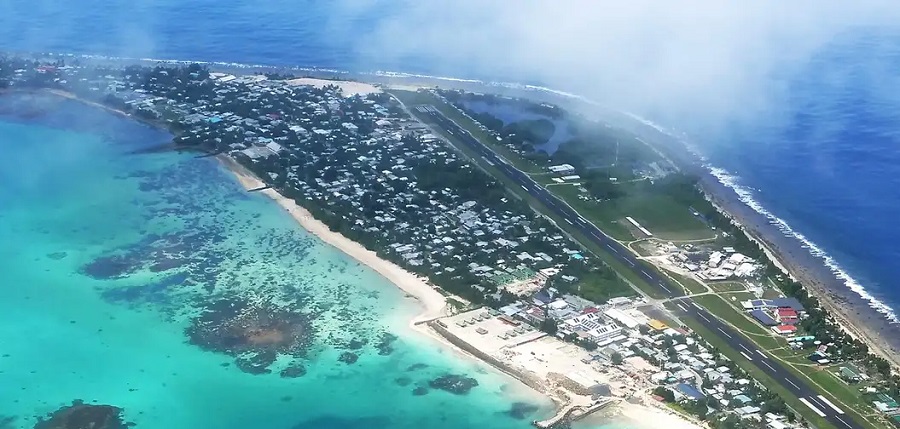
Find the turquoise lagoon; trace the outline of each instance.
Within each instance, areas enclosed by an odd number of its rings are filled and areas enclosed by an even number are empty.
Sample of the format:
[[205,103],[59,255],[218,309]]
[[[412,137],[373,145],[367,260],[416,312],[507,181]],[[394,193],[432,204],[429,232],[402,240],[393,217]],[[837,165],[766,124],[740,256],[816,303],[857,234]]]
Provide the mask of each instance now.
[[[417,303],[372,271],[304,231],[273,202],[263,196],[246,192],[217,162],[189,155],[151,150],[169,140],[167,133],[71,101],[41,96],[0,96],[0,319],[0,416],[14,417],[11,428],[32,428],[36,419],[76,400],[123,407],[125,419],[142,428],[190,429],[203,428],[327,429],[366,428],[525,428],[550,412],[553,404],[513,380],[409,331],[408,321],[419,309]],[[238,369],[235,357],[211,351],[190,343],[186,330],[207,306],[224,298],[286,305],[310,315],[309,343],[301,356],[279,355],[267,374],[253,375]],[[475,377],[479,385],[463,396],[428,387],[428,381],[447,373]],[[278,369],[291,364],[304,366],[305,376],[282,379]],[[338,360],[341,354],[350,351],[359,358],[352,365]]]

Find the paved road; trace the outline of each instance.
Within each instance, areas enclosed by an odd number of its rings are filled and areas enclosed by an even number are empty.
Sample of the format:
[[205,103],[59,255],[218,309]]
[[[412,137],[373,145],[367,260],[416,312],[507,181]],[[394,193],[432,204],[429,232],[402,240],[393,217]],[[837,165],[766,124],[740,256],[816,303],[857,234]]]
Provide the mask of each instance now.
[[[613,256],[665,296],[669,298],[677,298],[683,295],[680,287],[663,278],[621,244],[607,236],[595,226],[581,217],[571,208],[525,174],[512,166],[432,106],[413,106],[417,114],[424,115],[499,170],[528,193],[598,246],[607,248]],[[771,359],[756,347],[752,342],[729,326],[718,320],[688,297],[676,300],[676,305],[681,311],[678,317],[691,317],[707,327],[761,370],[776,380],[788,391],[794,394],[815,413],[829,421],[837,428],[863,429],[857,423],[803,381],[784,368],[779,362]]]
[[680,317],[690,317],[705,325],[713,334],[717,336],[761,370],[775,380],[790,392],[814,412],[827,420],[838,428],[844,428],[861,429],[862,427],[845,414],[845,411],[823,397],[798,377],[789,371],[779,362],[772,359],[744,336],[737,333],[729,326],[713,316],[689,297],[673,301],[678,309],[675,313]]
[[618,242],[605,235],[601,230],[581,217],[572,208],[556,197],[524,173],[509,164],[489,148],[482,144],[472,136],[431,106],[416,106],[417,113],[426,115],[448,133],[477,153],[486,161],[497,168],[531,196],[539,201],[599,247],[608,249],[613,256],[640,276],[649,284],[657,289],[664,296],[670,298],[683,295],[680,287],[671,284],[646,263],[636,258],[633,253]]

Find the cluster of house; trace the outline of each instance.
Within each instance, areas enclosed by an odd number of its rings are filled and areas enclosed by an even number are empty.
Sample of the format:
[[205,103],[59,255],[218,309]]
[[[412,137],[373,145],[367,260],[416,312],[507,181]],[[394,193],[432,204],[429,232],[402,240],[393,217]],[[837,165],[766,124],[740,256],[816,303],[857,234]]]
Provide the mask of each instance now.
[[504,317],[523,321],[534,326],[544,326],[545,320],[550,319],[556,322],[558,338],[591,345],[588,361],[610,362],[612,355],[617,354],[623,358],[638,356],[653,364],[659,371],[648,375],[650,381],[671,391],[676,401],[705,400],[709,397],[714,399],[725,414],[735,414],[743,420],[760,422],[772,429],[785,429],[793,427],[782,414],[762,413],[760,402],[752,397],[758,389],[752,388],[755,382],[747,377],[733,375],[730,368],[722,364],[724,358],[715,354],[703,343],[683,329],[670,327],[658,320],[652,319],[636,308],[644,302],[627,298],[614,298],[601,305],[570,295],[560,295],[554,288],[546,288],[527,300],[522,300],[498,309]]
[[761,266],[753,259],[736,251],[730,247],[724,247],[721,251],[717,250],[711,251],[689,245],[680,248],[672,243],[663,245],[663,249],[667,254],[667,259],[676,266],[693,273],[700,279],[706,281],[716,281],[734,278],[750,278],[757,274]]
[[[155,76],[138,84],[116,75],[83,77],[92,90],[112,94],[137,110],[142,110],[156,117],[176,117],[187,129],[181,138],[214,141],[233,156],[273,166],[268,178],[285,180],[283,186],[348,219],[353,228],[371,234],[391,252],[409,266],[420,267],[438,275],[457,276],[464,270],[467,276],[489,280],[525,270],[535,272],[586,259],[576,244],[534,214],[507,201],[490,207],[471,198],[462,198],[458,189],[419,186],[423,171],[441,168],[462,175],[470,174],[472,166],[458,157],[423,126],[398,109],[388,109],[384,94],[346,97],[336,88],[312,88],[258,75],[237,77],[226,73],[211,73],[212,89],[193,99],[166,98],[155,94],[172,94],[171,88],[155,87]],[[569,275],[568,282],[579,280]]]
[[[875,409],[883,413],[890,415],[893,421],[900,427],[900,405],[896,399],[874,386],[869,385],[858,389],[864,396],[869,399]],[[838,368],[836,375],[849,384],[854,384],[863,383],[869,381],[870,377],[853,364],[847,363]]]
[[797,299],[788,297],[789,298],[765,299],[758,299],[748,300],[741,302],[742,308],[761,324],[772,329],[776,333],[787,336],[794,335],[797,331],[797,325],[805,314],[805,308]]

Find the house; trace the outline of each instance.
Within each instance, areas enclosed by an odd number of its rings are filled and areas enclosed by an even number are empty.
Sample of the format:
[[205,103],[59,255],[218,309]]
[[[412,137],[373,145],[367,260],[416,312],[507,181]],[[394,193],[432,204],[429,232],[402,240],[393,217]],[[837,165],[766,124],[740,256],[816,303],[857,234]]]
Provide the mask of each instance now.
[[851,365],[843,366],[839,369],[839,376],[846,381],[851,383],[858,382],[863,380],[863,376],[860,372],[855,366]]
[[758,310],[753,310],[749,313],[760,323],[765,326],[773,326],[778,325],[779,322],[770,316],[766,311],[757,309]]
[[787,324],[795,324],[798,320],[798,314],[794,309],[790,308],[778,308],[775,313],[776,318],[780,323]]
[[706,397],[695,387],[689,384],[685,383],[680,383],[676,385],[677,393],[686,398],[690,400],[700,400]]
[[804,306],[795,298],[786,297],[788,298],[779,298],[771,300],[771,305],[776,308],[788,308],[792,309],[798,313],[801,313],[805,311]]
[[784,335],[789,335],[795,333],[797,330],[796,326],[792,325],[780,325],[772,328],[773,331],[779,334]]

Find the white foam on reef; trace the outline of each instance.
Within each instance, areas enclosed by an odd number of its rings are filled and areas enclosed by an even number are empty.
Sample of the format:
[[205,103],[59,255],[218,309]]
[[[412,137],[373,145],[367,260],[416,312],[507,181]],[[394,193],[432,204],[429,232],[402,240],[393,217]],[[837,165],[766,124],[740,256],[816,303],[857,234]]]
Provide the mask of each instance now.
[[753,192],[759,190],[740,184],[740,177],[732,174],[725,170],[714,166],[708,163],[708,159],[700,153],[699,149],[683,137],[647,119],[629,112],[622,112],[627,116],[661,133],[679,140],[691,152],[704,162],[704,166],[720,183],[736,193],[740,201],[764,217],[784,235],[795,239],[801,242],[803,248],[807,249],[811,255],[822,260],[824,264],[844,285],[866,301],[870,307],[882,314],[892,323],[900,324],[900,316],[888,305],[878,299],[868,291],[856,280],[830,255],[821,247],[791,226],[783,219],[777,216],[765,208],[759,201],[754,198]]
[[818,245],[793,228],[784,220],[775,215],[762,206],[754,197],[752,189],[739,183],[740,178],[723,169],[707,165],[710,172],[720,183],[734,191],[738,196],[740,201],[767,219],[786,236],[797,239],[812,255],[822,260],[832,273],[848,288],[867,301],[869,306],[883,315],[892,323],[900,323],[900,317],[891,307],[878,299],[869,292],[843,268],[839,264],[834,258]]
[[[838,264],[836,260],[818,245],[790,226],[786,221],[767,210],[753,195],[753,189],[739,183],[740,177],[732,174],[725,170],[711,165],[698,148],[692,144],[684,137],[648,119],[629,112],[618,111],[630,118],[679,141],[700,160],[713,176],[723,185],[734,191],[738,196],[740,201],[764,217],[786,236],[796,239],[815,257],[821,259],[826,267],[848,288],[865,300],[871,308],[884,315],[891,323],[900,324],[900,316],[888,305],[876,298]],[[383,77],[411,78],[464,83],[486,86],[548,93],[581,101],[595,106],[604,107],[599,103],[577,94],[542,86],[509,82],[501,82],[391,71],[358,72],[357,75],[371,75]],[[134,58],[94,55],[50,54],[51,55],[117,61],[135,61],[174,64],[197,64],[249,69],[263,68],[344,74],[352,74],[350,71],[312,67],[296,67],[212,61],[198,61],[146,58]]]

